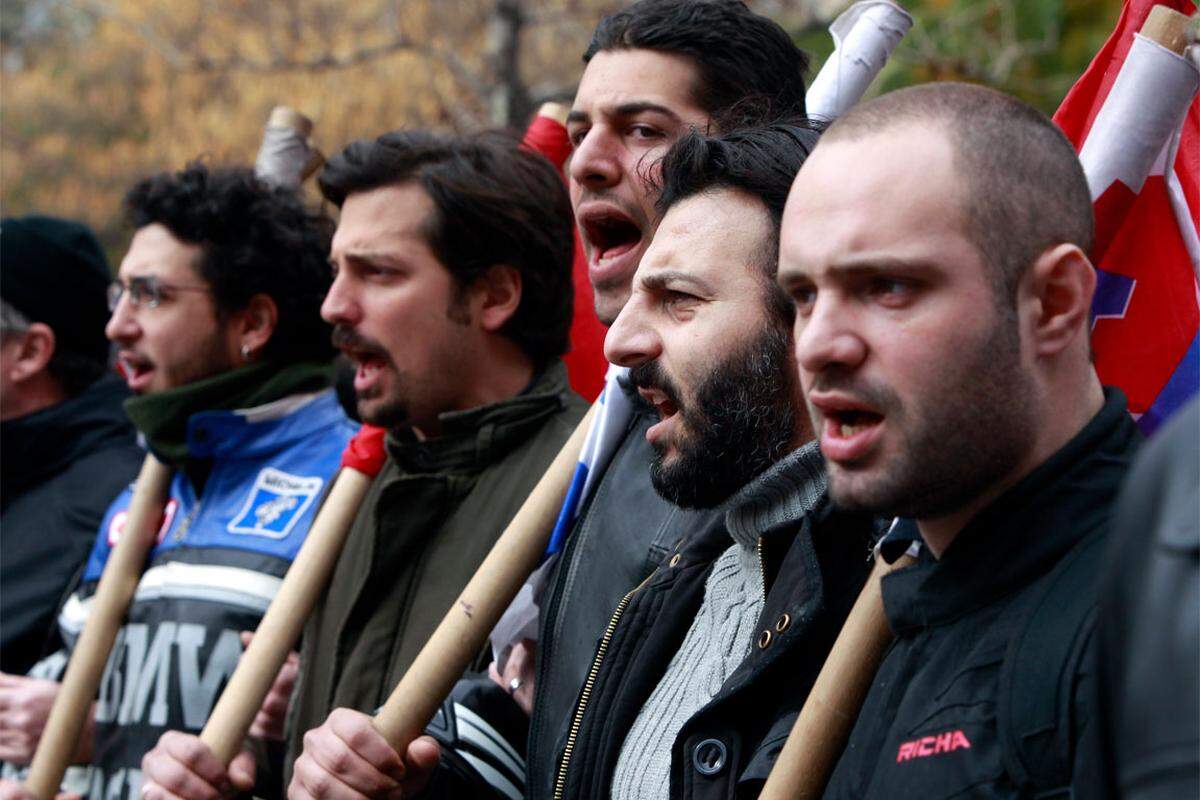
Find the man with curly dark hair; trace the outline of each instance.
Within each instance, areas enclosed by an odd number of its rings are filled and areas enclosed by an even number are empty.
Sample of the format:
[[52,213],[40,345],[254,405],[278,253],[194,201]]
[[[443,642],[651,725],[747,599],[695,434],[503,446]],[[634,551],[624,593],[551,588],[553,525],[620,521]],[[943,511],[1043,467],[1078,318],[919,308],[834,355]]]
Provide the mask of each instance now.
[[[246,168],[211,168],[195,162],[179,172],[155,175],[136,184],[126,197],[126,212],[136,232],[108,294],[112,315],[105,332],[116,345],[119,368],[135,395],[124,406],[152,453],[175,469],[159,534],[113,650],[77,761],[93,765],[87,793],[93,798],[138,798],[141,758],[166,730],[199,731],[242,653],[242,632],[255,629],[306,535],[322,493],[353,430],[330,389],[331,332],[318,313],[331,281],[326,260],[333,226],[326,216],[309,210],[293,190],[270,187]],[[69,598],[58,619],[69,649],[80,631],[106,561],[123,531],[132,494],[128,488],[109,506],[78,591]],[[252,734],[279,737],[283,721],[261,719]],[[250,774],[250,763],[242,756],[233,771]],[[65,663],[66,653],[58,653],[46,672]]]

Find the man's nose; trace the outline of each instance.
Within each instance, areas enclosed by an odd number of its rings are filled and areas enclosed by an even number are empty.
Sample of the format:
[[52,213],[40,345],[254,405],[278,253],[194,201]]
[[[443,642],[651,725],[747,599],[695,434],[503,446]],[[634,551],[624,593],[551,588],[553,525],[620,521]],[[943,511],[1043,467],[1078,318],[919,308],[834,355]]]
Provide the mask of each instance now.
[[354,325],[361,321],[362,312],[360,303],[350,281],[346,277],[344,272],[340,272],[333,282],[322,304],[320,311],[322,319],[331,324]]
[[127,342],[137,338],[141,331],[129,300],[128,292],[126,292],[119,299],[105,327],[105,335],[111,342]]
[[619,157],[619,145],[612,133],[606,129],[597,127],[589,131],[571,154],[569,173],[571,180],[582,187],[595,190],[611,187],[619,183],[621,176],[621,169]]
[[833,298],[819,298],[807,315],[797,315],[794,332],[795,355],[798,367],[804,372],[815,374],[833,367],[853,368],[859,366],[865,358],[868,347],[851,311],[841,306]]
[[661,340],[657,333],[645,319],[640,298],[636,294],[625,305],[606,334],[604,348],[606,358],[612,363],[621,366],[630,367],[659,358],[662,352]]

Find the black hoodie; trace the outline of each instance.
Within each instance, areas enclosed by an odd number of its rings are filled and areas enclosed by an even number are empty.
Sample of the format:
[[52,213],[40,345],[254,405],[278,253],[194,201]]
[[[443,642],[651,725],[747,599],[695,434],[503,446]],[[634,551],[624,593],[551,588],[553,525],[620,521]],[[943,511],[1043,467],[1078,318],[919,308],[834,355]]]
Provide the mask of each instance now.
[[136,476],[144,454],[137,444],[135,431],[120,405],[129,394],[119,377],[111,376],[101,379],[75,397],[51,407],[0,424],[3,457],[0,463],[0,671],[23,675],[42,655],[58,648],[53,621],[59,607],[74,586],[108,505]]

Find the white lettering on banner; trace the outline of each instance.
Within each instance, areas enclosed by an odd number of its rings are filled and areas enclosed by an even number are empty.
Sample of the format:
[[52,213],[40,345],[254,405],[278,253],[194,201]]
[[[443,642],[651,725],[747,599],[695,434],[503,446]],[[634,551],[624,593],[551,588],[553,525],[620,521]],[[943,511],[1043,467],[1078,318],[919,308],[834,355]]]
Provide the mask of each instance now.
[[184,725],[189,728],[202,728],[208,717],[215,702],[218,689],[233,672],[242,651],[242,647],[238,633],[228,629],[222,631],[201,676],[199,664],[199,649],[204,642],[206,631],[201,625],[181,625],[177,639],[179,646],[180,672]]
[[[215,702],[217,693],[235,669],[242,650],[238,631],[223,629],[206,662],[201,666],[200,649],[205,643],[207,632],[205,626],[193,623],[162,622],[149,643],[149,629],[145,623],[131,623],[123,627],[103,675],[96,710],[96,722],[124,725],[147,723],[154,726],[166,726],[169,721],[169,688],[174,678],[182,705],[183,726],[193,729],[201,729]],[[178,669],[172,669],[177,657]]]
[[106,776],[100,769],[94,768],[92,772],[88,797],[94,800],[140,800],[140,790],[142,782],[142,770],[121,768]]
[[125,693],[117,719],[118,724],[140,723],[144,716],[151,689],[155,689],[155,699],[150,711],[150,724],[157,726],[166,725],[168,712],[167,693],[171,664],[170,653],[177,625],[172,622],[163,622],[157,629],[148,653],[146,645],[148,630],[146,625],[129,625],[125,641],[126,645]]

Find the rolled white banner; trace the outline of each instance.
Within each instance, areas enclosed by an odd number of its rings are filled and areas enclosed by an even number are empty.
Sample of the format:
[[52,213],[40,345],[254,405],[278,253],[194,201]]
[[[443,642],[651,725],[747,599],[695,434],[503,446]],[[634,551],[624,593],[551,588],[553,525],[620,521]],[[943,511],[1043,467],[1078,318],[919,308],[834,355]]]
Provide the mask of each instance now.
[[810,118],[831,121],[856,103],[886,63],[898,43],[913,25],[913,19],[903,8],[888,0],[860,0],[841,13],[830,26],[830,33],[835,42],[835,50],[826,61],[806,94],[807,113]]
[[1102,108],[1097,114],[1079,154],[1093,201],[1118,180],[1137,194],[1150,174],[1162,174],[1164,163],[1169,163],[1166,152],[1200,86],[1200,70],[1187,58],[1138,33]]
[[312,129],[312,123],[307,117],[287,107],[280,106],[274,109],[265,128],[262,142],[255,163],[255,175],[270,184],[297,190],[305,178],[315,170],[323,161],[320,153],[311,146],[309,139]]

